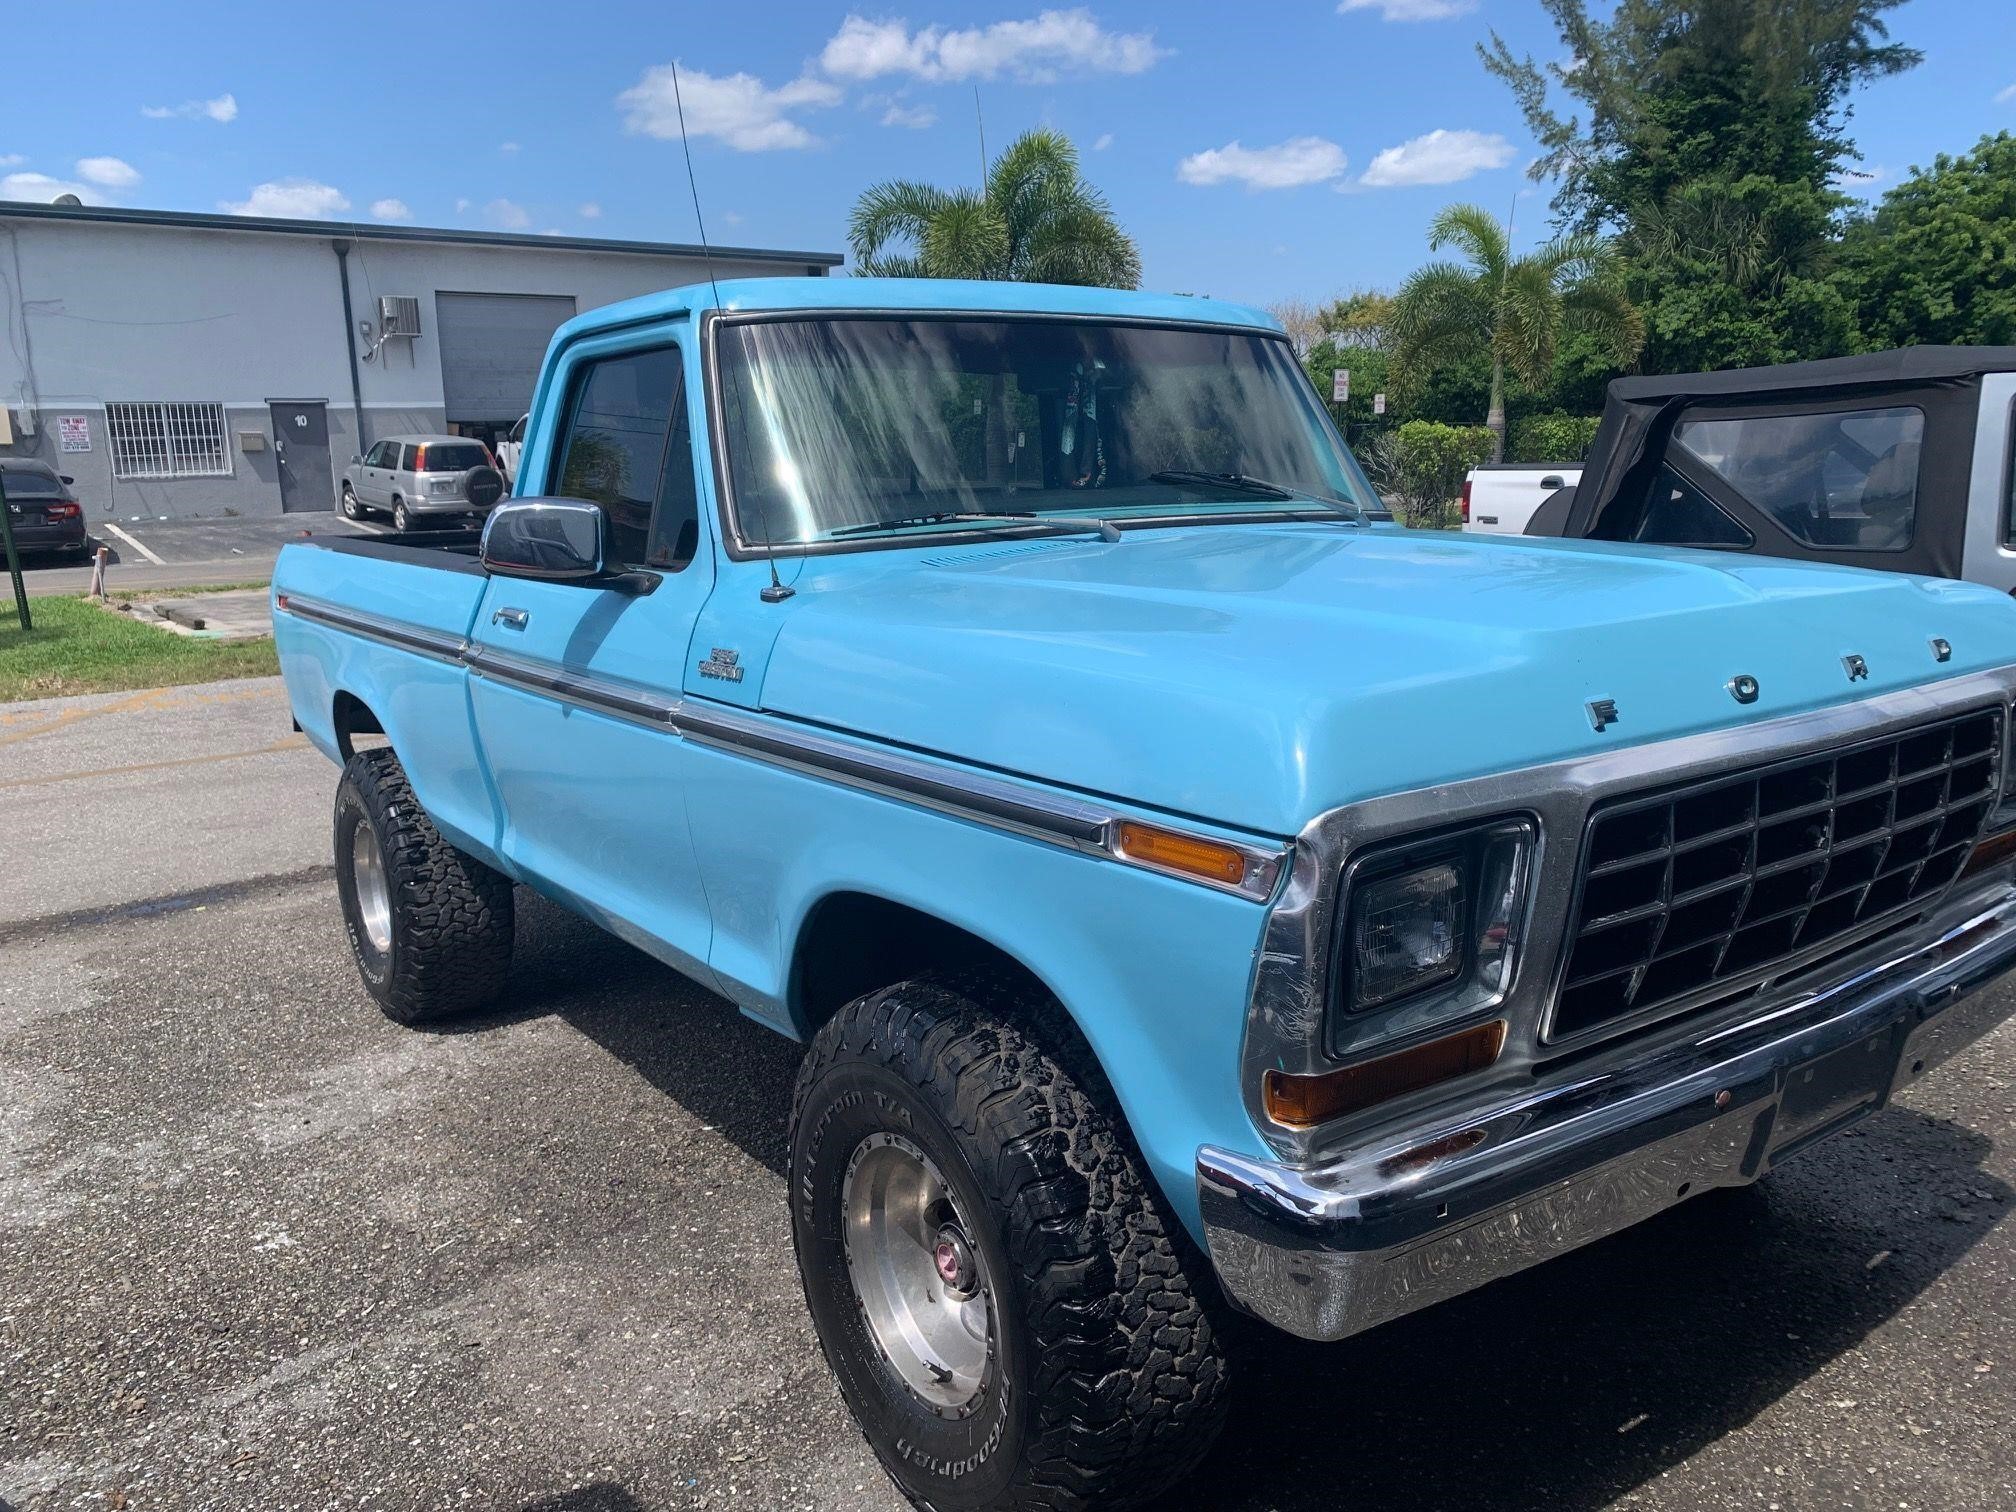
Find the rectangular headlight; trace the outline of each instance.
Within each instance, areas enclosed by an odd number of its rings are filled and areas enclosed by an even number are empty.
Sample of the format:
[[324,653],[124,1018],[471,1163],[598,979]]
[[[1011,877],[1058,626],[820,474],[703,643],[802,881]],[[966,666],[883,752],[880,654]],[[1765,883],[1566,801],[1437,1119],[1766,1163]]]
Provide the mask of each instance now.
[[1362,884],[1353,900],[1350,943],[1354,1009],[1377,1007],[1456,977],[1461,971],[1467,933],[1468,902],[1463,871],[1458,865],[1444,859]]
[[1347,1016],[1388,1009],[1405,1013],[1408,1029],[1482,1009],[1498,1000],[1509,985],[1516,956],[1535,832],[1530,820],[1514,818],[1373,850],[1355,858],[1347,870],[1336,961],[1340,980],[1335,1001]]

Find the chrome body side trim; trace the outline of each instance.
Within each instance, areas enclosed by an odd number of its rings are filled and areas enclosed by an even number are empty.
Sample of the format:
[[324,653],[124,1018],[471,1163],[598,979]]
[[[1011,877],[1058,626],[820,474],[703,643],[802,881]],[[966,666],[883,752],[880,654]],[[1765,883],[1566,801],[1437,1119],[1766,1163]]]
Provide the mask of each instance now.
[[464,637],[415,626],[402,621],[347,609],[295,594],[289,594],[276,599],[276,606],[280,611],[362,636],[377,642],[447,662],[462,661],[469,646]]
[[2006,873],[1991,889],[1980,883],[1946,909],[1932,934],[1798,1000],[1613,1067],[1569,1075],[1545,1090],[1472,1097],[1470,1105],[1394,1130],[1341,1158],[1314,1165],[1277,1164],[1206,1146],[1197,1155],[1198,1190],[1209,1250],[1228,1292],[1246,1309],[1303,1338],[1339,1339],[1485,1284],[1629,1226],[1712,1187],[1744,1184],[1885,1103],[1894,1089],[1963,1048],[2016,1012],[2016,993],[1980,991],[2016,964],[2016,895]]
[[[1487,1080],[1529,1083],[1536,1065],[1560,1052],[1541,1043],[1540,1028],[1559,977],[1565,924],[1572,906],[1586,821],[1593,807],[1606,800],[1718,775],[1742,766],[1805,756],[1980,707],[2005,707],[2016,688],[2016,666],[1970,674],[1857,702],[1368,800],[1328,811],[1305,826],[1294,849],[1291,874],[1269,912],[1251,984],[1242,1071],[1243,1095],[1253,1122],[1277,1156],[1306,1163],[1429,1105],[1432,1091],[1317,1129],[1292,1129],[1272,1122],[1261,1099],[1264,1072],[1314,1073],[1433,1038],[1495,1014],[1511,1021],[1506,1049]],[[1364,847],[1522,814],[1539,820],[1539,838],[1531,867],[1522,949],[1504,1000],[1486,1009],[1427,1019],[1405,1003],[1327,1024],[1338,886],[1350,858]],[[1642,1056],[1661,1033],[1656,1025],[1622,1050],[1589,1052],[1599,1065],[1608,1053]],[[1749,980],[1792,979],[1805,961],[1773,962]],[[1866,952],[1896,947],[1895,937],[1869,942]],[[1841,955],[1837,940],[1806,957]],[[1692,1003],[1672,1004],[1667,1019],[1686,1014]],[[1734,992],[1741,982],[1717,983],[1716,995]]]
[[[946,763],[799,726],[785,719],[560,668],[545,662],[382,618],[289,595],[279,609],[386,644],[464,665],[470,674],[755,760],[1143,870],[1147,870],[1260,903],[1272,897],[1287,860],[1287,848],[1192,831],[1156,818],[1056,792],[1031,781],[961,769]],[[1244,877],[1236,885],[1178,871],[1124,854],[1119,845],[1120,821],[1126,818],[1235,849],[1245,861]]]
[[687,699],[672,716],[680,734],[697,741],[854,787],[1103,855],[1116,817],[1111,811],[1061,795],[1038,794],[1022,784],[972,773],[952,774],[947,767],[892,752],[871,752],[849,742],[801,730],[780,731],[777,719],[748,715],[727,706],[704,706]]

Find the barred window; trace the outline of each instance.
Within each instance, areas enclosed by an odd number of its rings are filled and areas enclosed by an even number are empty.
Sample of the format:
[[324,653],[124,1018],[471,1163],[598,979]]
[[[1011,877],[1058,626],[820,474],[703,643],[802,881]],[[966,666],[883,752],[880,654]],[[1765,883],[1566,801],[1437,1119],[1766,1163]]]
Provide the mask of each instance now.
[[111,402],[105,407],[115,478],[142,479],[194,476],[229,476],[231,469],[222,404],[177,402]]

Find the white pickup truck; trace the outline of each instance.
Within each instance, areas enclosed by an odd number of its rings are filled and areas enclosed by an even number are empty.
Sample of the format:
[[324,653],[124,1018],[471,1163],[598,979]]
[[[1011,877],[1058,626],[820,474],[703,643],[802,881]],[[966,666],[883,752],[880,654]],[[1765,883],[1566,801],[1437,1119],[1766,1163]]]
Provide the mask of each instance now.
[[1578,463],[1484,464],[1470,470],[1461,491],[1463,530],[1483,533],[1522,534],[1535,510],[1558,490],[1575,486],[1580,480],[1583,464]]
[[529,412],[515,423],[505,440],[497,443],[495,449],[500,469],[512,492],[516,493],[516,480],[526,432],[530,417]]

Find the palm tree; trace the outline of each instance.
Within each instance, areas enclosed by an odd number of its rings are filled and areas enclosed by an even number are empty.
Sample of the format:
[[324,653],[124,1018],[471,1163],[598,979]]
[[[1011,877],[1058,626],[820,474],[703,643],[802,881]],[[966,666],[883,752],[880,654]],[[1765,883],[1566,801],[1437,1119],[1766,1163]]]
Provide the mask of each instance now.
[[1140,277],[1139,255],[1133,241],[1120,229],[1104,196],[1079,176],[1077,151],[1065,135],[1041,128],[1017,138],[988,168],[982,190],[947,189],[901,180],[878,183],[862,193],[850,217],[849,238],[859,275],[991,279],[1134,288]]
[[1493,460],[1502,460],[1505,435],[1504,387],[1507,369],[1532,388],[1540,388],[1549,378],[1559,337],[1566,331],[1585,330],[1597,338],[1610,358],[1620,366],[1633,362],[1644,344],[1644,321],[1624,292],[1620,259],[1609,241],[1578,232],[1555,240],[1515,258],[1505,229],[1490,213],[1474,205],[1451,205],[1438,214],[1428,230],[1431,250],[1453,245],[1464,254],[1468,265],[1449,261],[1430,262],[1408,277],[1394,299],[1393,322],[1398,367],[1404,378],[1444,363],[1489,354],[1493,371],[1486,425],[1493,431]]

